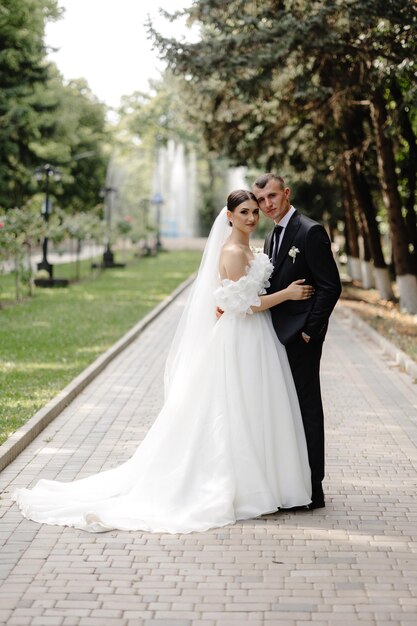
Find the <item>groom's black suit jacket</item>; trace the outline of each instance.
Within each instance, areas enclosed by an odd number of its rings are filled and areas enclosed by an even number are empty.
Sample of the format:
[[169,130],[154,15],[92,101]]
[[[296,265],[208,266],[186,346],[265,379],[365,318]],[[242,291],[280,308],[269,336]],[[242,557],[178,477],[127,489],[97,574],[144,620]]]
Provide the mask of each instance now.
[[[280,342],[287,345],[303,331],[309,335],[313,341],[323,341],[327,330],[329,317],[341,293],[341,285],[338,270],[332,254],[330,240],[324,228],[318,223],[295,211],[285,229],[274,270],[270,278],[270,286],[267,291],[273,293],[285,288],[292,282],[305,277],[306,283],[315,286],[315,294],[311,299],[299,301],[286,301],[270,310],[274,327]],[[271,257],[272,231],[266,236],[264,250]],[[288,254],[293,247],[299,249],[294,259]]]

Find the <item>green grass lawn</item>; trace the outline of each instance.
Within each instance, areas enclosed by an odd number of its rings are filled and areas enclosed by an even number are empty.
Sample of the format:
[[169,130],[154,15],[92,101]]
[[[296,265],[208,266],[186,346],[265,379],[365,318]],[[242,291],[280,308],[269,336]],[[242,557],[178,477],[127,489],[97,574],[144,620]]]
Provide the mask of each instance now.
[[[100,354],[106,350],[139,320],[167,296],[197,268],[201,253],[193,251],[176,251],[160,254],[156,257],[130,259],[126,268],[105,270],[94,280],[88,278],[90,261],[83,262],[82,271],[83,280],[65,289],[36,289],[35,297],[17,305],[10,305],[10,300],[13,296],[13,276],[0,276],[0,295],[4,305],[0,312],[0,443],[33,415]],[[71,277],[72,267],[64,265],[54,267],[56,277]]]

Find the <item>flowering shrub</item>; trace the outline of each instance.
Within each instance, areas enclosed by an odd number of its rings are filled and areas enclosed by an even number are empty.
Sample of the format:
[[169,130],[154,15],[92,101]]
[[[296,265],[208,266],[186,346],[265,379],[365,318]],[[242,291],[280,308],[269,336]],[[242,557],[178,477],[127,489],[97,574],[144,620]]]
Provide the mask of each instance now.
[[33,281],[31,255],[33,247],[41,242],[45,236],[56,245],[66,239],[71,239],[77,241],[76,256],[77,277],[79,277],[79,256],[82,241],[87,239],[102,243],[105,235],[105,223],[95,215],[91,213],[81,213],[69,215],[58,208],[49,216],[48,222],[45,221],[36,202],[30,202],[21,208],[16,208],[0,214],[0,261],[13,261],[14,266],[16,299],[21,300],[21,284],[26,283],[29,288],[29,295],[32,295]]
[[39,215],[39,211],[32,205],[29,204],[24,207],[11,209],[0,218],[0,257],[4,260],[13,259],[14,263],[15,281],[16,299],[20,301],[21,295],[21,282],[26,282],[29,288],[29,294],[32,295],[33,282],[31,256],[32,248],[46,234],[46,227],[43,218]]

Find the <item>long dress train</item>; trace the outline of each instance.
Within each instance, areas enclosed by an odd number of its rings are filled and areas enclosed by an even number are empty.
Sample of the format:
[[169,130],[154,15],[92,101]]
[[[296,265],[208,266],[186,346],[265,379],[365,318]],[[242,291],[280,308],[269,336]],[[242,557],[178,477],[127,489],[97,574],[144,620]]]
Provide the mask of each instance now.
[[285,350],[276,337],[268,311],[251,314],[250,305],[259,303],[258,294],[263,292],[272,268],[267,255],[258,254],[238,282],[223,280],[215,293],[215,299],[224,312],[207,341],[207,346],[187,372],[171,386],[162,409],[144,440],[130,459],[118,467],[83,479],[67,483],[41,479],[32,490],[18,489],[13,496],[24,516],[37,522],[71,526],[93,532],[115,529],[178,533],[206,530],[292,506],[308,504],[311,500],[311,481],[303,426],[296,393]]

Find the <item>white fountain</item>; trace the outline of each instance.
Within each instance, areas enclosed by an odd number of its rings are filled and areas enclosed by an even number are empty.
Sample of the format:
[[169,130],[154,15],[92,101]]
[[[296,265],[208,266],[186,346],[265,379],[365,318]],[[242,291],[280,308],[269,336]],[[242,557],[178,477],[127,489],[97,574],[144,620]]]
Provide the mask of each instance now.
[[[163,237],[173,238],[184,237],[194,237],[197,233],[198,222],[197,191],[197,177],[196,156],[194,151],[186,149],[184,145],[173,140],[169,140],[166,146],[158,146],[153,174],[152,197],[160,200],[160,230]],[[154,222],[158,221],[157,208],[158,202],[154,202]]]

